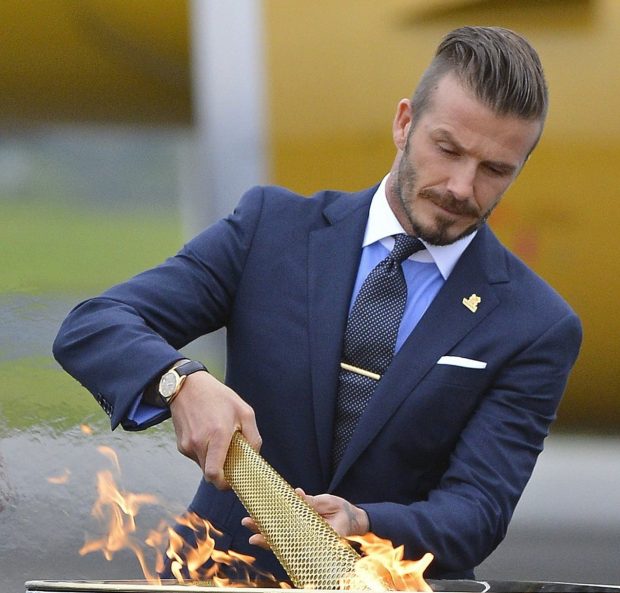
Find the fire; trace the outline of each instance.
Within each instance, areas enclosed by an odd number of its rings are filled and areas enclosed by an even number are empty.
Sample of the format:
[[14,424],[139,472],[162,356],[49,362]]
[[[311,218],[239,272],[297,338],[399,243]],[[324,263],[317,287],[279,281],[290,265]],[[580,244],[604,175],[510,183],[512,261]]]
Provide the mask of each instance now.
[[52,484],[64,484],[68,483],[71,473],[69,469],[65,468],[61,474],[54,476],[47,477],[47,481]]
[[120,464],[118,460],[118,457],[115,451],[111,447],[105,446],[100,446],[96,448],[99,452],[99,453],[108,458],[112,463],[120,476]]
[[[109,562],[115,553],[125,549],[131,549],[139,563],[146,581],[151,584],[162,585],[159,575],[167,563],[170,571],[179,583],[196,582],[207,582],[211,585],[220,587],[233,586],[255,587],[259,584],[250,580],[250,571],[256,576],[257,572],[252,566],[254,558],[231,551],[225,553],[215,549],[214,535],[222,535],[211,524],[194,513],[187,513],[172,520],[177,524],[192,532],[195,545],[191,545],[164,521],[155,529],[151,529],[143,539],[138,536],[137,516],[142,505],[160,505],[158,498],[149,494],[139,494],[123,491],[118,487],[112,470],[102,470],[97,473],[97,485],[98,497],[90,513],[105,526],[106,533],[102,537],[88,540],[78,552],[82,556],[99,550]],[[110,461],[119,476],[120,466],[116,453],[109,447],[101,446],[97,450]],[[291,588],[287,583],[280,583],[270,574],[258,573],[262,585],[278,586],[282,588]],[[234,582],[220,574],[223,565],[234,566],[240,577]]]
[[372,581],[384,583],[386,590],[399,591],[433,592],[433,590],[426,582],[423,577],[424,572],[434,558],[431,553],[426,553],[421,559],[413,561],[404,559],[404,546],[393,547],[390,541],[370,533],[363,536],[351,536],[346,539],[360,544],[363,555],[357,562],[355,566],[355,572],[357,577],[363,580],[365,575],[370,575]]
[[[215,537],[221,534],[206,520],[190,512],[172,520],[185,531],[191,532],[190,543],[163,520],[156,529],[151,529],[144,538],[139,536],[136,518],[142,505],[160,505],[159,500],[154,495],[125,492],[119,489],[111,469],[97,472],[97,485],[98,497],[91,512],[105,527],[107,533],[102,537],[87,541],[79,551],[80,555],[100,551],[109,562],[117,551],[128,549],[133,552],[148,583],[162,585],[160,574],[166,565],[178,583],[200,582],[218,587],[270,587],[291,588],[289,584],[279,582],[271,575],[259,572],[253,566],[254,558],[231,551],[223,552],[215,548]],[[418,561],[405,560],[403,546],[394,548],[390,542],[369,533],[365,536],[346,538],[360,546],[363,555],[355,566],[355,575],[341,581],[341,589],[376,588],[376,583],[382,583],[381,590],[410,591],[433,591],[423,578],[423,573],[433,559],[432,554],[426,554]],[[99,452],[109,460],[120,477],[120,467],[116,453],[110,447],[98,447]],[[239,577],[234,580],[223,576],[222,567],[232,567]]]
[[[252,581],[249,575],[255,558],[232,551],[223,552],[216,549],[214,535],[222,535],[208,521],[190,512],[176,518],[176,524],[192,531],[195,544],[191,545],[171,527],[163,525],[158,531],[151,531],[145,543],[156,549],[168,540],[168,546],[165,552],[170,571],[178,583],[202,581],[220,587],[245,586],[254,587],[258,584]],[[234,566],[240,577],[234,581],[220,574],[223,565]],[[263,574],[264,582],[284,588],[289,588],[286,583],[278,583],[272,575]],[[156,569],[159,573],[164,567],[164,557],[159,554]]]
[[140,564],[146,579],[152,583],[156,578],[150,571],[144,556],[141,543],[133,535],[136,531],[135,519],[142,504],[158,504],[156,497],[146,494],[121,493],[116,486],[112,472],[105,470],[99,472],[97,476],[97,488],[99,497],[92,509],[92,515],[103,522],[107,520],[108,532],[104,537],[87,542],[79,551],[80,555],[84,555],[94,551],[101,550],[107,560],[112,560],[114,553],[127,548],[133,551]]

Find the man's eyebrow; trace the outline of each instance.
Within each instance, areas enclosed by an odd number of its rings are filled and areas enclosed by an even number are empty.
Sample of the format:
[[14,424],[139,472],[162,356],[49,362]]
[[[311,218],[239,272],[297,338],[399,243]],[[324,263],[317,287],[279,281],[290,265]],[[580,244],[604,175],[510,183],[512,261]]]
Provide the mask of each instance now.
[[463,146],[454,138],[450,132],[444,129],[439,129],[434,132],[433,136],[434,136],[436,140],[443,141],[447,141],[451,143],[457,150],[461,151],[465,150]]
[[[465,148],[458,142],[448,130],[443,129],[435,130],[434,136],[436,141],[446,141],[452,144],[453,147],[459,152],[466,152]],[[514,173],[517,169],[516,165],[501,161],[486,160],[482,163],[492,168],[500,170],[505,173],[508,174]]]

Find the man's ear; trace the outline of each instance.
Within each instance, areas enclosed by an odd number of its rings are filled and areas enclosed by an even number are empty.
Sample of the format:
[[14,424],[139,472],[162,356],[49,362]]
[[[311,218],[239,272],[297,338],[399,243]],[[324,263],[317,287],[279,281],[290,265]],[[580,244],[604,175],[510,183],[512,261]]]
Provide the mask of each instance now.
[[399,101],[393,123],[393,140],[395,145],[398,150],[403,151],[405,147],[410,128],[413,120],[413,112],[410,100],[405,98]]

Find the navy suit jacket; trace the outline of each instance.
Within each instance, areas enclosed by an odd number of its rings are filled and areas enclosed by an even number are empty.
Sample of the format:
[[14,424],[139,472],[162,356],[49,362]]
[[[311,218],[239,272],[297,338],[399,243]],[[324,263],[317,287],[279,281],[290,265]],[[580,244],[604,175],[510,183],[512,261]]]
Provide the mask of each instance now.
[[[280,188],[258,186],[244,196],[234,213],[201,233],[168,261],[76,307],[64,323],[53,347],[58,361],[93,393],[117,426],[144,388],[181,356],[179,349],[202,334],[227,327],[227,383],[253,407],[264,443],[261,453],[290,483],[312,494],[331,492],[365,508],[374,532],[404,546],[410,559],[431,551],[436,558],[426,575],[437,578],[465,578],[502,540],[518,500],[533,470],[580,346],[580,320],[558,294],[501,245],[487,226],[482,227],[379,383],[335,474],[330,469],[337,382],[344,330],[373,189],[354,194],[326,191],[307,199]],[[261,566],[275,571],[275,557],[247,544],[248,531],[238,523],[245,513],[232,492],[219,492],[203,481],[190,507],[225,533],[221,545],[259,557]],[[445,355],[487,362],[486,369],[436,363]],[[474,313],[461,302],[475,293],[481,300]]]

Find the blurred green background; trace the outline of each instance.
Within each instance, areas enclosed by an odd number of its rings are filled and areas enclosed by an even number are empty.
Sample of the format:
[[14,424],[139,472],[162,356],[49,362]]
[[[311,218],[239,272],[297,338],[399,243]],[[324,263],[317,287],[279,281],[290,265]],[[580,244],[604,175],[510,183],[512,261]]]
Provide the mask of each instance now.
[[[70,428],[91,416],[100,417],[98,407],[75,381],[60,371],[51,358],[51,338],[63,316],[79,301],[162,261],[181,247],[182,235],[177,197],[175,148],[179,140],[169,134],[116,133],[73,129],[55,129],[34,138],[17,138],[0,144],[0,251],[3,263],[0,284],[0,297],[3,341],[0,350],[0,373],[3,391],[0,401],[0,432],[46,424]],[[44,385],[45,397],[40,396]]]

